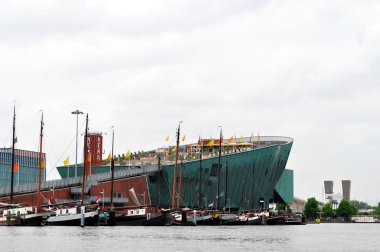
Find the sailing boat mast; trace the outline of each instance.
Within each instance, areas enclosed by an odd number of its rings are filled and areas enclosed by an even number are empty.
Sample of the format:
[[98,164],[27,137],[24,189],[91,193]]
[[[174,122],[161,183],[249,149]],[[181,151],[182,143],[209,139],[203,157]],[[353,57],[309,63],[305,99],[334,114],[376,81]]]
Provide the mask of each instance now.
[[180,130],[180,126],[182,122],[183,121],[180,121],[178,126],[177,133],[176,151],[175,164],[174,164],[173,181],[172,199],[172,208],[174,208],[175,204],[176,187],[177,173],[176,175],[177,171],[178,156],[179,146]]
[[183,157],[181,158],[180,169],[179,185],[178,191],[177,206],[178,209],[180,206],[181,191],[182,189],[182,178],[183,162]]
[[199,209],[201,207],[202,195],[201,187],[202,183],[202,163],[203,147],[203,141],[204,140],[200,139],[200,151],[199,168],[199,177],[198,179],[199,183],[198,200],[198,205]]
[[13,125],[12,143],[12,148],[11,165],[11,180],[10,197],[10,203],[13,203],[13,192],[14,178],[14,174],[15,156],[15,127],[16,115],[15,110],[15,106],[14,104],[14,108]]
[[228,183],[228,158],[226,161],[225,176],[225,183],[224,198],[224,207],[226,207],[227,203],[227,199]]
[[161,191],[161,157],[159,153],[158,155],[158,168],[157,181],[158,189],[157,187],[156,201],[157,199],[156,207],[159,207],[160,205],[159,195]]
[[111,196],[110,205],[111,203],[111,208],[112,210],[114,206],[113,203],[114,180],[114,129],[113,127],[112,137],[112,141],[111,158],[111,193],[110,198]]
[[222,127],[220,131],[219,146],[219,151],[218,162],[217,179],[217,192],[216,205],[216,209],[219,209],[219,205],[220,189],[220,180],[221,162],[221,151],[223,138],[222,133]]
[[85,130],[84,147],[84,157],[83,166],[82,183],[81,201],[81,206],[84,206],[84,195],[86,176],[86,171],[88,151],[87,143],[88,139],[88,114],[86,114],[86,126]]
[[37,202],[37,208],[39,212],[41,209],[41,193],[42,175],[42,170],[43,166],[42,157],[42,148],[43,130],[43,125],[44,127],[43,118],[43,113],[42,111],[41,120],[40,137],[40,142],[39,159],[39,164],[38,181],[38,185]]

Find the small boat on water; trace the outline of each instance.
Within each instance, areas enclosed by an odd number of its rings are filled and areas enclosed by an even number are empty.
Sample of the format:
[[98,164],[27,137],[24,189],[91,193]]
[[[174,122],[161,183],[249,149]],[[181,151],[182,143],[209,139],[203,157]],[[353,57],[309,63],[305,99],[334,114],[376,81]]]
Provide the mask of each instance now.
[[144,225],[149,226],[165,226],[171,224],[171,217],[170,212],[162,209],[158,209],[154,207],[147,207],[142,206],[135,208],[114,208],[115,214],[115,219],[116,225],[127,226],[140,226]]
[[197,225],[212,225],[216,223],[218,221],[215,221],[219,218],[219,214],[217,212],[216,214],[212,211],[195,211],[195,220],[194,217],[194,211],[189,211],[186,216],[188,224],[189,223],[194,223]]
[[7,205],[1,205],[4,207],[0,209],[0,226],[41,226],[48,217],[49,213],[38,213],[36,207],[23,206],[16,204],[11,204]]
[[306,223],[306,219],[304,215],[302,214],[285,214],[287,215],[283,215],[283,222],[279,222],[278,224],[287,225],[305,225]]
[[16,126],[16,110],[14,106],[12,142],[11,163],[10,200],[10,204],[4,203],[0,203],[0,226],[41,226],[50,214],[51,213],[42,208],[41,203],[41,197],[39,196],[41,193],[41,170],[44,162],[42,159],[42,148],[43,126],[43,112],[41,118],[40,148],[39,163],[39,175],[37,197],[37,206],[28,206],[24,204],[15,204],[13,197],[14,195],[13,191],[14,187],[14,176],[15,172],[20,172],[19,165],[15,163],[15,148],[16,138],[15,134]]
[[[81,226],[81,206],[74,206],[76,207],[64,208],[60,208],[55,210],[46,221],[47,225],[54,226]],[[85,226],[97,226],[99,222],[99,211],[97,205],[86,205],[84,212],[84,222]]]
[[[89,153],[88,146],[88,113],[86,116],[85,140],[84,143],[84,161],[83,165],[82,186],[80,205],[76,205],[73,207],[58,207],[54,212],[47,220],[48,225],[74,226],[97,226],[99,223],[99,209],[98,205],[84,205],[85,198],[85,194],[84,192],[86,180],[86,174],[87,166],[90,161],[91,157]],[[83,217],[83,223],[82,220],[82,215]]]
[[213,210],[212,211],[206,210],[193,210],[186,208],[184,209],[177,210],[171,212],[172,220],[172,225],[182,225],[186,226],[197,225],[213,225],[218,224],[219,218],[219,213]]
[[224,213],[222,214],[221,214],[219,218],[220,218],[220,224],[223,225],[244,225],[246,224],[246,220],[241,220],[240,216],[238,214],[230,213]]

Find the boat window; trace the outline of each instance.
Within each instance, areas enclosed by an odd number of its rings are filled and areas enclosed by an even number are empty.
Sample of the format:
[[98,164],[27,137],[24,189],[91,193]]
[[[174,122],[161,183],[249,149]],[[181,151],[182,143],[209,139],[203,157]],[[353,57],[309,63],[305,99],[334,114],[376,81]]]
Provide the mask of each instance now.
[[137,210],[137,214],[139,214],[139,210]]

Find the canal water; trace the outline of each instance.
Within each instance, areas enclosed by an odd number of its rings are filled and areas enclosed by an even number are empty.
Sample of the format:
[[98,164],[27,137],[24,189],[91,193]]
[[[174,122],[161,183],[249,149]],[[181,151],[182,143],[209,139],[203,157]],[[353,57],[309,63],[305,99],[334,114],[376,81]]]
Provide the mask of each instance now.
[[380,251],[380,224],[311,224],[303,226],[207,226],[185,227],[172,226],[166,227],[50,227],[0,227],[0,251],[34,251],[39,252],[50,251],[335,251]]

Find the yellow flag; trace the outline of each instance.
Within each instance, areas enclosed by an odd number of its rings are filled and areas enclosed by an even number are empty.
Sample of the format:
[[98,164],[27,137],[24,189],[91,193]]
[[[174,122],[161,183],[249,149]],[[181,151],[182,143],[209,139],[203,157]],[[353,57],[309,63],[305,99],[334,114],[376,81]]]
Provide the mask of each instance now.
[[211,139],[207,145],[205,146],[213,146],[214,144],[214,139]]
[[258,141],[260,141],[260,133],[258,133]]
[[112,160],[111,159],[111,154],[110,152],[107,158],[108,161]]
[[167,134],[166,141],[167,142],[170,140],[170,136],[168,135]]
[[250,138],[250,142],[253,142],[254,140],[254,138],[253,131]]
[[243,140],[243,136],[240,136],[238,140],[238,142],[241,142]]
[[228,143],[232,143],[234,141],[234,137],[232,136],[228,139]]
[[67,158],[63,161],[64,165],[64,166],[68,166],[69,164],[69,156],[67,156]]
[[178,147],[174,147],[172,150],[172,154],[174,152],[176,152],[177,148]]
[[183,143],[186,139],[186,135],[185,134],[182,138]]
[[129,149],[128,151],[125,155],[125,158],[129,158],[131,155],[131,153]]

